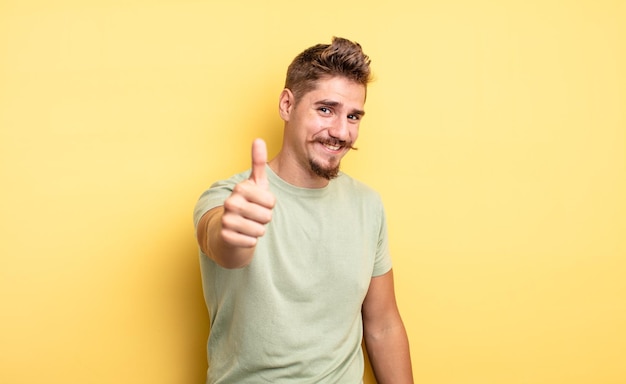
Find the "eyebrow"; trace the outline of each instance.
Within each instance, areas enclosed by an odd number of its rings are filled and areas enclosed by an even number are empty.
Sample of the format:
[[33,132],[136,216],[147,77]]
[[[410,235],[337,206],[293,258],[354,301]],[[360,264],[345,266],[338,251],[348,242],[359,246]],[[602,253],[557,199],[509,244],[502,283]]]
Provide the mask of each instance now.
[[[315,102],[314,105],[319,106],[326,106],[335,107],[343,104],[339,102],[332,100],[331,100],[326,99]],[[350,114],[355,115],[363,116],[365,115],[365,111],[357,109],[353,109]]]

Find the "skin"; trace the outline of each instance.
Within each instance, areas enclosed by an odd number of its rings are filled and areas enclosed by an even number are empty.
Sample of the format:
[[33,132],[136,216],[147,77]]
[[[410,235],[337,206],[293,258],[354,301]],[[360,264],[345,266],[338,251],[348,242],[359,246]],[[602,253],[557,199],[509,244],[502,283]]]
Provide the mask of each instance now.
[[311,169],[310,162],[315,162],[320,167],[327,170],[339,167],[341,159],[346,155],[358,138],[360,121],[364,114],[365,90],[364,86],[342,77],[333,77],[318,81],[317,87],[297,100],[289,89],[282,90],[279,100],[279,113],[285,124],[282,150],[268,165],[284,180],[294,185],[306,188],[320,188],[326,186],[330,180],[317,174]]
[[[279,114],[285,123],[282,149],[269,163],[270,168],[287,183],[304,188],[321,188],[328,185],[330,176],[337,170],[343,157],[347,154],[358,138],[359,125],[364,113],[365,87],[344,77],[331,77],[318,80],[316,88],[296,100],[289,88],[282,91],[279,100]],[[202,251],[223,268],[241,268],[249,264],[252,259],[257,241],[265,232],[265,225],[271,221],[275,198],[270,191],[265,168],[267,153],[265,143],[258,139],[253,142],[251,155],[252,169],[250,178],[237,185],[222,207],[213,208],[201,218],[198,227],[198,241]],[[413,383],[408,338],[396,304],[392,270],[384,275],[372,278],[362,309],[365,344],[377,382],[398,384]],[[317,172],[312,169],[311,163],[321,170]]]

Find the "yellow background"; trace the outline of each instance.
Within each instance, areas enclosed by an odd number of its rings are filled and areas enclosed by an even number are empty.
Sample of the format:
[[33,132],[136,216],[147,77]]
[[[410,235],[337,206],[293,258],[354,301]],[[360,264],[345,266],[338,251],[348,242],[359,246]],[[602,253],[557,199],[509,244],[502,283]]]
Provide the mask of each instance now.
[[344,162],[344,170],[379,190],[387,206],[399,304],[409,333],[416,382],[425,384],[546,383],[626,383],[626,1],[316,1],[31,1],[3,0],[0,9],[0,383],[201,383],[204,378],[208,317],[203,303],[191,215],[196,198],[211,182],[248,168],[251,139],[265,137],[271,155],[278,151],[283,126],[277,115],[277,99],[289,61],[304,48],[338,35],[359,41],[372,58],[376,82],[371,85],[358,147]]

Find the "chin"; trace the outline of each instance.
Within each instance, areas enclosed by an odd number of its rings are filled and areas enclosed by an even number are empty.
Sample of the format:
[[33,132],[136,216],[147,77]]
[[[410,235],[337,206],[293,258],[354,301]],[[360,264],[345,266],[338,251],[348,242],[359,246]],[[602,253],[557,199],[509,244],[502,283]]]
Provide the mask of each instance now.
[[334,167],[324,167],[312,160],[309,161],[311,170],[318,176],[326,179],[331,180],[337,177],[339,173],[340,169],[340,164]]

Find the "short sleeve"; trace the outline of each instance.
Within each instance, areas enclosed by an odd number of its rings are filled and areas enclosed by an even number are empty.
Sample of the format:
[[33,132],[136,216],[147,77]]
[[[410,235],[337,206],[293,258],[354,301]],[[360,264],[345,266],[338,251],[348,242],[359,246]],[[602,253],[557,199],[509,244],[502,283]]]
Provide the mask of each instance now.
[[372,275],[373,277],[380,276],[390,271],[392,267],[392,262],[389,247],[387,227],[386,217],[384,209],[381,202],[380,211],[380,215],[378,239],[373,271]]
[[197,228],[198,223],[204,214],[215,207],[222,206],[227,197],[231,194],[236,184],[246,179],[250,172],[246,170],[246,172],[238,174],[226,180],[218,181],[211,185],[209,189],[203,192],[195,205],[193,217],[194,223],[194,227]]

